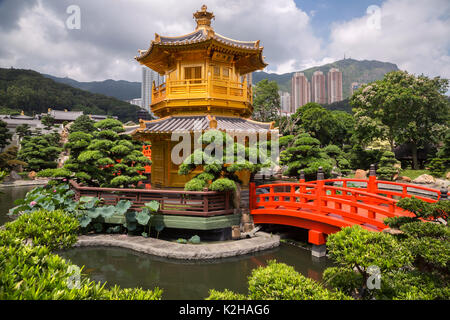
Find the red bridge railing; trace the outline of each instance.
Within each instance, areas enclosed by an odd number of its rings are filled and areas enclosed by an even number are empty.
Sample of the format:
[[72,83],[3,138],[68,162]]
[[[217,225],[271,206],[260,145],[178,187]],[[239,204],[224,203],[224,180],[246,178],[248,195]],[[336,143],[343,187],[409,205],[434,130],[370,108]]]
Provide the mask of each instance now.
[[[250,183],[250,210],[255,224],[262,223],[281,224],[295,226],[309,230],[309,242],[316,244],[324,244],[326,235],[340,230],[341,228],[357,224],[369,230],[380,231],[388,227],[383,223],[384,218],[399,216],[413,216],[413,214],[396,206],[397,201],[394,196],[403,198],[413,196],[408,193],[408,187],[428,192],[438,199],[447,197],[446,192],[424,187],[377,180],[372,166],[369,180],[357,179],[333,179],[323,180],[323,174],[319,168],[318,180],[306,183],[301,175],[300,183],[282,183],[261,185],[256,187],[254,183]],[[388,191],[378,188],[380,184],[401,186],[401,191]],[[358,187],[354,186],[349,187],[348,182],[365,182],[364,186]],[[415,196],[429,202],[438,201],[427,197]],[[327,183],[342,182],[342,187],[327,184]]]

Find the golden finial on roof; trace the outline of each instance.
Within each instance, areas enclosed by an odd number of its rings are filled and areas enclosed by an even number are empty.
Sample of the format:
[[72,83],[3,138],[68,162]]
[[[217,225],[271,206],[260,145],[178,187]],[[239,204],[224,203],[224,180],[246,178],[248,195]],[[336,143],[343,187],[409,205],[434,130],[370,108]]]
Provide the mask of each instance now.
[[211,29],[211,20],[215,18],[214,14],[212,12],[208,12],[207,10],[207,6],[203,4],[200,11],[196,11],[193,15],[197,23],[196,31],[200,28],[209,29]]

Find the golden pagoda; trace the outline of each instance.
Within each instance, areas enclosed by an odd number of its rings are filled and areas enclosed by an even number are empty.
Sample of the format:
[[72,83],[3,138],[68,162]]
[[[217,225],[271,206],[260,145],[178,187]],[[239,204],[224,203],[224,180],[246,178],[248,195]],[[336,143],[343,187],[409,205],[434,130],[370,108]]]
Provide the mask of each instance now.
[[160,119],[148,121],[140,120],[140,127],[132,133],[133,138],[152,143],[152,187],[182,187],[192,176],[178,176],[178,165],[173,164],[170,159],[171,150],[178,142],[171,141],[171,134],[174,130],[203,131],[213,128],[224,131],[231,130],[267,132],[273,129],[273,123],[263,123],[254,121],[249,118],[253,113],[252,98],[252,88],[249,79],[250,74],[267,66],[262,55],[263,48],[258,41],[241,41],[230,39],[215,32],[211,25],[211,20],[215,18],[212,12],[207,12],[207,7],[203,5],[200,11],[196,11],[193,16],[197,24],[196,29],[191,33],[176,37],[169,37],[156,34],[147,50],[138,50],[139,55],[134,58],[141,64],[157,72],[165,78],[165,83],[157,86],[153,82],[152,91],[151,110]]

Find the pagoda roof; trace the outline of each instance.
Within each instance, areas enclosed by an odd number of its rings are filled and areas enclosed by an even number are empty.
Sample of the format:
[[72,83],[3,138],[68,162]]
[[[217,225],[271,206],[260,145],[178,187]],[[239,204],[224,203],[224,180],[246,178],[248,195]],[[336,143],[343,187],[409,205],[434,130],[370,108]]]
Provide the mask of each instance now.
[[[256,50],[260,49],[259,45],[259,41],[242,41],[231,39],[217,33],[210,36],[208,36],[209,32],[204,29],[200,29],[188,34],[176,37],[172,37],[160,36],[156,35],[156,39],[160,39],[159,40],[158,44],[165,45],[183,45],[202,42],[211,39],[213,39],[219,42],[232,47],[252,50]],[[144,56],[149,50],[143,52]]]
[[136,130],[142,133],[166,133],[186,131],[203,131],[211,129],[217,129],[223,131],[246,132],[266,132],[273,129],[273,122],[267,123],[259,122],[249,119],[233,117],[217,116],[212,117],[209,115],[199,115],[197,116],[170,116],[156,120],[146,121],[142,121],[140,128]]
[[[262,55],[263,47],[259,45],[259,40],[255,41],[242,41],[229,38],[215,32],[210,25],[210,20],[206,25],[200,24],[197,16],[197,26],[196,30],[188,34],[175,37],[163,36],[155,34],[155,39],[151,41],[149,48],[146,50],[138,50],[139,55],[134,58],[139,62],[162,74],[166,71],[173,53],[183,50],[202,49],[208,49],[213,48],[217,50],[233,54],[237,56],[236,60],[236,65],[242,74],[261,69],[267,66]],[[211,19],[212,13],[206,12],[206,5],[196,14],[211,15],[206,19]]]

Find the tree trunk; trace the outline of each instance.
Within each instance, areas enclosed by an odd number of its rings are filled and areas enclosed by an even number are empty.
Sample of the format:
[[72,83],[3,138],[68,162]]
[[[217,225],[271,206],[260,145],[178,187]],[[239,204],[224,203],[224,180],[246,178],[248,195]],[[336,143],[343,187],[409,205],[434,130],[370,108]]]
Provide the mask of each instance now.
[[418,166],[418,162],[417,145],[414,143],[412,143],[412,169],[417,170],[419,168]]

